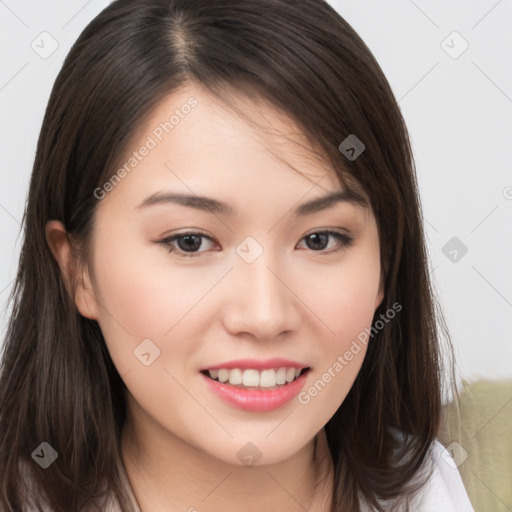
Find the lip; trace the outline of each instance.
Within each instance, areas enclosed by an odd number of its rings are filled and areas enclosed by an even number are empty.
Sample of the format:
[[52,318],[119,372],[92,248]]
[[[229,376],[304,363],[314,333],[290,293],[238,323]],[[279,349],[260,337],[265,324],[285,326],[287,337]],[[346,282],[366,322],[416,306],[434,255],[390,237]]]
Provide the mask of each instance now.
[[258,412],[264,412],[276,410],[288,403],[299,394],[304,385],[310,370],[308,369],[292,382],[286,384],[279,388],[271,390],[260,390],[239,388],[213,380],[203,373],[199,373],[201,377],[212,392],[227,403],[245,411]]
[[246,359],[232,360],[203,368],[199,371],[219,369],[234,369],[238,368],[243,370],[248,369],[264,370],[269,369],[274,369],[284,367],[290,368],[291,367],[301,369],[308,368],[308,365],[282,358],[274,358],[266,360]]

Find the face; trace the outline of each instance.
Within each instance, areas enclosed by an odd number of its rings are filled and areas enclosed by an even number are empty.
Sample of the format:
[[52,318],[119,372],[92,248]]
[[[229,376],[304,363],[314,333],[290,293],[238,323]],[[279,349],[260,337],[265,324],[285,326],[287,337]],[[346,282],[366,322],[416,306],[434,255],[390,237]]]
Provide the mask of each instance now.
[[[140,425],[150,425],[166,439],[183,442],[228,463],[243,465],[245,455],[257,455],[259,465],[285,460],[304,446],[329,420],[346,397],[360,369],[366,347],[359,343],[359,350],[350,349],[360,333],[371,326],[374,313],[381,301],[379,243],[376,222],[370,210],[345,199],[302,211],[300,206],[343,189],[334,173],[312,155],[293,123],[270,107],[237,97],[245,112],[272,130],[272,135],[265,135],[239,118],[197,85],[190,85],[165,99],[139,131],[119,168],[126,169],[95,193],[99,198],[87,279],[89,291],[78,295],[77,304],[82,315],[98,320],[115,366],[127,386],[129,406]],[[216,202],[194,201],[161,199],[163,194],[209,197]],[[285,377],[297,379],[283,385]]]

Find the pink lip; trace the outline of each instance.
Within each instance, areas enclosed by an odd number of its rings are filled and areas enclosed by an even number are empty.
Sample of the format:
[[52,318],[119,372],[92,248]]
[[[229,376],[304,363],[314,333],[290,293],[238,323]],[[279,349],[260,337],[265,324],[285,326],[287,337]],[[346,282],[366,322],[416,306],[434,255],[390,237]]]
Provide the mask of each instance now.
[[284,367],[291,368],[291,367],[301,369],[309,367],[307,365],[294,361],[281,358],[273,358],[267,360],[245,359],[234,360],[218,364],[204,368],[200,371],[218,369],[233,369],[237,368],[242,369],[254,369],[258,370],[273,369]]
[[306,377],[309,373],[309,370],[302,374],[295,380],[277,389],[271,390],[260,390],[239,388],[213,380],[204,374],[200,374],[204,381],[215,394],[228,403],[240,409],[255,412],[263,412],[275,410],[283,406],[299,394],[304,385]]

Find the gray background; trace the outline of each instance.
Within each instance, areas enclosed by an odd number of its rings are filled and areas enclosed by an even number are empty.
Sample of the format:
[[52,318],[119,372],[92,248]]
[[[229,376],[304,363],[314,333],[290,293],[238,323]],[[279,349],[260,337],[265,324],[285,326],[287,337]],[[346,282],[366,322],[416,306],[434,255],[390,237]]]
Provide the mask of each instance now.
[[[330,2],[363,38],[379,62],[393,89],[409,128],[415,156],[424,214],[432,277],[456,347],[460,375],[465,379],[511,377],[512,343],[510,332],[512,305],[512,275],[510,268],[512,249],[512,170],[510,150],[512,141],[512,0],[455,1],[393,0],[385,2],[331,0]],[[20,246],[19,231],[37,139],[46,105],[53,82],[70,47],[86,24],[110,2],[102,0],[36,1],[0,0],[0,223],[2,238],[0,253],[0,338],[3,342],[7,317],[6,302],[16,271]]]

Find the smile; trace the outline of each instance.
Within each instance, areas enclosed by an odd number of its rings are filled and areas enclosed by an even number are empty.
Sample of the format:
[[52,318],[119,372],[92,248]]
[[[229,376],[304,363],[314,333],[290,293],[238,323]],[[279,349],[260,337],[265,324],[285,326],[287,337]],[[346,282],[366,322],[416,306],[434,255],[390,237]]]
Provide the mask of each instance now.
[[296,380],[307,368],[302,369],[291,367],[279,367],[281,368],[260,370],[254,369],[242,369],[238,368],[230,369],[224,368],[208,370],[202,372],[213,380],[221,383],[225,383],[238,388],[268,390],[276,389]]
[[283,407],[297,397],[304,386],[310,371],[309,367],[305,368],[279,367],[279,368],[259,370],[252,368],[247,368],[243,370],[239,368],[220,368],[208,370],[202,370],[200,374],[207,388],[218,398],[228,405],[250,412],[269,412]]

